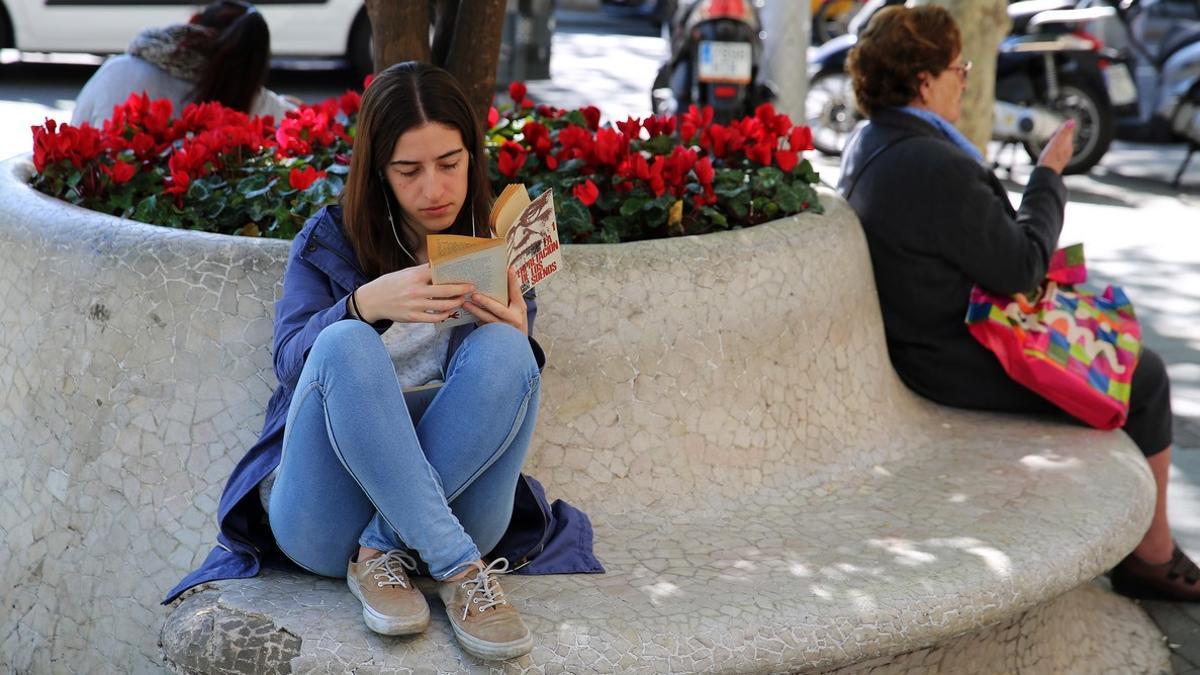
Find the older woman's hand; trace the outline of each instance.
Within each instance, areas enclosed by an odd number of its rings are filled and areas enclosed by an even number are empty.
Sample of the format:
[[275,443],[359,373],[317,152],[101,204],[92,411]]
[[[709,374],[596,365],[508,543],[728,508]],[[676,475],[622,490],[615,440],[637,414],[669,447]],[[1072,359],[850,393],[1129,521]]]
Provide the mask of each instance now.
[[1044,166],[1053,170],[1061,175],[1066,165],[1070,160],[1074,151],[1074,141],[1073,136],[1076,124],[1073,119],[1068,119],[1056,131],[1049,140],[1039,156],[1038,166]]

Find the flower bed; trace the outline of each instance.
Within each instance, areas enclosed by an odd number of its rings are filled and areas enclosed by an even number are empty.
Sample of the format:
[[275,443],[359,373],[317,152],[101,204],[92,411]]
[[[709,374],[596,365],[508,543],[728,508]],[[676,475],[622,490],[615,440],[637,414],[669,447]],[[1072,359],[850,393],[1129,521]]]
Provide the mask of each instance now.
[[[630,118],[613,126],[599,127],[599,109],[564,110],[532,103],[520,83],[510,86],[511,103],[490,110],[487,138],[490,176],[497,191],[509,182],[525,182],[533,195],[554,188],[561,236],[565,242],[613,242],[698,233],[742,227],[820,207],[814,187],[818,177],[800,153],[811,149],[811,132],[765,104],[752,116],[724,126],[712,122],[712,111],[694,108],[677,117]],[[188,105],[175,117],[171,102],[133,94],[102,127],[58,125],[53,120],[33,129],[35,174],[32,184],[40,191],[90,209],[153,224],[231,234],[291,238],[315,210],[338,199],[348,167],[361,95],[352,92],[292,111],[277,126],[271,117],[252,118],[214,103]]]

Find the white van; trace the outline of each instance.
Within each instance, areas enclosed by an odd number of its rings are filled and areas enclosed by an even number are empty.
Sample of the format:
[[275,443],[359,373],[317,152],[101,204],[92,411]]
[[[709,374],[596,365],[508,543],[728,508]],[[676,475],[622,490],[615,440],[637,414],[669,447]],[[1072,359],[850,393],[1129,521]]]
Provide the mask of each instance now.
[[[122,53],[135,35],[145,28],[184,22],[207,3],[195,0],[0,0],[0,46],[31,52],[76,52],[102,54]],[[267,21],[271,34],[272,54],[276,57],[301,57],[346,58],[358,72],[371,72],[370,29],[363,0],[255,0],[255,5]]]

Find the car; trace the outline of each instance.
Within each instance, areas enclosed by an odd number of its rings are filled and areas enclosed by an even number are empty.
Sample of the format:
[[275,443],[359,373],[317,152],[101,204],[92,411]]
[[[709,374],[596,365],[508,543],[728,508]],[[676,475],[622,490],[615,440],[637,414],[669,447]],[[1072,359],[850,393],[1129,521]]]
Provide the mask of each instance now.
[[[0,46],[30,52],[77,52],[101,54],[122,53],[135,35],[145,28],[185,22],[206,3],[184,0],[0,0]],[[344,58],[360,73],[372,72],[371,31],[363,0],[257,0],[255,4],[270,27],[273,56],[279,58]]]
[[602,7],[611,14],[621,16],[640,16],[649,18],[660,24],[669,24],[675,13],[679,4],[678,0],[602,0]]

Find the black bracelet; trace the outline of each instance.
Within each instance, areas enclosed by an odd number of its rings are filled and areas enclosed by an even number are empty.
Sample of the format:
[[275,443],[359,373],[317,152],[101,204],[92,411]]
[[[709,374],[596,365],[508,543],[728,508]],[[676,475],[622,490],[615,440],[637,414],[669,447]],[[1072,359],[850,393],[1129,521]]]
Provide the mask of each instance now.
[[357,288],[354,290],[349,297],[351,305],[352,305],[354,314],[357,319],[365,323],[369,323],[362,315],[357,304],[356,295]]

